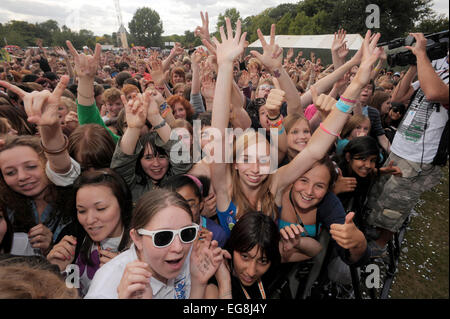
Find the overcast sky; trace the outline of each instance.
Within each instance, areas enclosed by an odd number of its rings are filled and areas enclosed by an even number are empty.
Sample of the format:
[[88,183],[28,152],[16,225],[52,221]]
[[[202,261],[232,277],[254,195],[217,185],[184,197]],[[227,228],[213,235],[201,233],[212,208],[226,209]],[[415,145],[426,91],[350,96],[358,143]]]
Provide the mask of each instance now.
[[[110,34],[118,30],[118,23],[114,4],[114,0],[68,0],[64,1],[58,0],[1,0],[0,15],[0,22],[4,23],[14,19],[26,21],[32,23],[45,21],[49,19],[56,20],[60,26],[66,25],[73,30],[86,29],[93,31],[95,35]],[[299,0],[199,0],[195,1],[191,0],[121,0],[120,4],[124,25],[128,30],[128,23],[137,9],[141,7],[150,7],[158,12],[163,22],[164,35],[183,34],[185,30],[194,30],[197,25],[201,25],[200,11],[208,11],[210,19],[210,31],[214,32],[218,15],[228,8],[237,8],[242,18],[260,13],[265,9],[283,3],[295,3]],[[434,0],[434,11],[448,15],[449,7],[447,0]]]

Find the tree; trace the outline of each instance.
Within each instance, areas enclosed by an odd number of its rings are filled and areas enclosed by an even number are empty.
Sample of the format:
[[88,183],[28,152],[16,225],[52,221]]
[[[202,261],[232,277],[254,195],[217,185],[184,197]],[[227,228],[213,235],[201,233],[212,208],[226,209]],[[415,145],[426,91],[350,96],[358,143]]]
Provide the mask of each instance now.
[[430,33],[434,33],[446,30],[448,30],[449,22],[449,18],[447,17],[443,14],[439,15],[432,15],[431,17],[427,18],[424,19],[417,24],[414,28],[414,32]]
[[223,26],[225,28],[226,28],[225,23],[225,19],[227,16],[230,20],[231,24],[233,30],[235,30],[237,21],[240,19],[240,15],[239,10],[238,12],[236,8],[228,8],[230,9],[226,9],[225,13],[222,15],[223,14],[219,14],[217,25],[217,29],[216,32],[218,33],[221,26]]
[[138,8],[128,25],[132,41],[135,45],[149,47],[162,47],[162,40],[161,36],[163,32],[163,24],[158,13],[154,10],[148,7]]

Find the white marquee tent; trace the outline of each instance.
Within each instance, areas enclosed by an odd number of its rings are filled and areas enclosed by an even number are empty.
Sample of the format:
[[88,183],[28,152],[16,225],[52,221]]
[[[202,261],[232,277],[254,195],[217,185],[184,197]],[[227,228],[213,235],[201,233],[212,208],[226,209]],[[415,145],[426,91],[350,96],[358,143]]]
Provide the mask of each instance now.
[[[335,34],[327,34],[323,35],[275,35],[275,43],[284,48],[292,48],[315,49],[330,49]],[[347,42],[347,47],[351,50],[358,50],[361,46],[364,40],[362,36],[358,34],[347,34],[345,39]],[[261,48],[261,43],[259,39],[249,45],[249,48]],[[266,42],[270,42],[270,36],[264,36]]]

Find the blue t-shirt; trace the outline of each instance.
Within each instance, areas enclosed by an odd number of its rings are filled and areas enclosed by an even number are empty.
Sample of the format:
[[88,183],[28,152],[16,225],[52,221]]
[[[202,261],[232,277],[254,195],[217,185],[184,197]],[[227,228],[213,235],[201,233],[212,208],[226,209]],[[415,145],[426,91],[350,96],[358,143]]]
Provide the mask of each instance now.
[[212,239],[217,241],[219,246],[219,247],[223,248],[225,244],[228,237],[226,233],[222,228],[222,227],[212,220],[203,216],[201,216],[201,225],[204,229],[205,228],[213,233],[213,237]]

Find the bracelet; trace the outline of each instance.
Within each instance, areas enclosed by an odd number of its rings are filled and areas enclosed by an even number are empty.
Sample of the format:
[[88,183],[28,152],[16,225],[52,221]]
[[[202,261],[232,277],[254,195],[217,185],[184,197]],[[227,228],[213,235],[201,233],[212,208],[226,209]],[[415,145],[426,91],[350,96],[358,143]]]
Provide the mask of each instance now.
[[155,130],[162,128],[166,123],[165,119],[163,119],[161,123],[156,126],[153,127],[154,131]]
[[169,108],[166,102],[164,102],[164,103],[160,105],[160,109],[161,115],[164,119],[170,111],[170,106]]
[[354,104],[358,101],[354,100],[348,99],[341,96],[340,99],[345,102],[352,103],[350,104]]
[[350,113],[352,109],[352,106],[346,104],[341,100],[343,99],[339,99],[339,100],[336,104],[336,108],[340,110],[342,112],[346,113]]
[[319,125],[322,130],[328,134],[336,137],[340,138],[340,134],[336,133],[333,133],[329,131],[324,127],[322,122],[321,121],[320,125]]
[[57,155],[62,153],[67,149],[69,144],[69,140],[67,136],[65,135],[63,135],[64,139],[64,144],[62,148],[58,150],[52,151],[53,150],[48,150],[43,144],[41,139],[40,142],[41,147],[45,153],[52,155]]
[[77,94],[81,97],[87,99],[95,98],[95,93],[91,96],[88,97],[83,95],[78,91],[77,90]]
[[284,125],[282,125],[279,127],[278,134],[279,135],[280,135],[284,133],[285,129]]
[[275,118],[268,117],[270,116],[268,114],[267,117],[270,121],[276,121],[280,118],[281,114],[280,112]]
[[273,123],[273,122],[270,123],[270,127],[273,128],[279,128],[281,125],[282,127],[283,119],[280,118],[277,122]]

